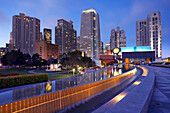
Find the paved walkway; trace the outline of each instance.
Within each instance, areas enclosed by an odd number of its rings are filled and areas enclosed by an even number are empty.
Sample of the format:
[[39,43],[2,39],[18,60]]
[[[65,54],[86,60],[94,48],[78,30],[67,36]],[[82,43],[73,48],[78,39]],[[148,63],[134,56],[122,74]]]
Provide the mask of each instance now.
[[37,72],[34,71],[36,70],[32,70],[28,71],[29,73],[34,74],[40,74]]
[[[127,93],[129,93],[135,89],[137,85],[139,85],[145,77],[143,76],[138,76],[135,80],[133,84],[132,84],[119,94],[103,105],[97,109],[92,112],[93,113],[103,113],[108,112],[109,108],[110,109],[122,99],[127,95],[129,94]],[[136,73],[141,73],[139,71]]]
[[[55,71],[52,73],[48,73],[51,71],[45,73],[50,75],[51,74],[56,74],[65,73],[69,73],[69,71],[63,71],[59,72]],[[36,72],[35,71],[37,70],[31,70],[27,72],[30,72],[28,73],[36,74],[40,74],[42,73]],[[64,76],[64,75],[63,74],[63,76]]]
[[154,92],[149,106],[148,113],[170,113],[170,68],[155,67],[151,66],[153,67],[149,67],[154,71],[156,77],[155,82]]
[[[86,102],[79,105],[74,108],[70,109],[67,111],[65,112],[68,113],[93,113],[91,112],[98,113],[102,113],[106,111],[106,109],[108,109],[118,102],[118,101],[120,98],[118,97],[112,100],[111,100],[113,98],[118,94],[124,90],[128,87],[134,83],[131,83],[126,86],[127,87],[122,88],[118,87],[114,88],[116,87],[114,87],[111,89],[105,92],[100,94],[101,95],[98,95],[87,101]],[[123,93],[126,93],[132,90],[137,86],[135,85],[133,85],[133,87],[127,89],[126,92]],[[139,71],[135,74],[137,75],[141,75],[142,71],[141,70],[137,70]],[[118,88],[119,88],[119,92],[116,92],[113,90],[117,89],[118,91]],[[99,108],[103,105],[105,106],[100,109],[96,109]],[[137,78],[135,80],[139,78],[141,76],[137,76]],[[140,81],[142,79],[141,77]],[[107,103],[108,101],[109,101],[109,103]],[[110,100],[112,101],[110,101],[108,100]],[[95,111],[96,110],[98,111]]]

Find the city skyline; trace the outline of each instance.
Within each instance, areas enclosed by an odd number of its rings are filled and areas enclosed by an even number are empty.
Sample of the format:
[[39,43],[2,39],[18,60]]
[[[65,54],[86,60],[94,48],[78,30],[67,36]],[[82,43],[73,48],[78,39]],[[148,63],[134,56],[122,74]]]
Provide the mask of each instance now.
[[[0,24],[1,25],[0,30],[3,31],[0,35],[1,39],[0,44],[1,47],[4,47],[6,43],[8,43],[10,39],[10,33],[12,30],[12,16],[17,14],[20,13],[24,13],[27,15],[40,19],[41,33],[43,30],[43,28],[48,27],[46,28],[52,29],[52,31],[54,31],[55,27],[57,24],[57,20],[62,18],[67,20],[71,20],[74,22],[75,30],[77,30],[77,36],[81,35],[80,34],[81,14],[82,11],[87,9],[90,8],[94,8],[99,14],[100,15],[101,39],[104,43],[109,41],[111,29],[116,27],[119,26],[124,30],[126,31],[127,42],[127,46],[136,46],[136,21],[143,19],[150,13],[155,11],[159,11],[161,12],[162,24],[162,35],[163,57],[167,57],[170,56],[170,53],[168,53],[168,50],[170,46],[168,43],[170,40],[168,37],[170,36],[169,30],[170,30],[168,21],[170,17],[168,15],[169,13],[168,8],[169,10],[168,4],[169,2],[165,0],[161,2],[160,0],[152,1],[144,1],[146,0],[140,1],[125,1],[124,3],[116,1],[116,2],[107,1],[103,2],[93,1],[89,3],[91,4],[86,3],[89,1],[84,2],[74,1],[65,2],[67,1],[49,1],[51,2],[45,1],[35,1],[37,2],[31,1],[23,2],[19,0],[16,3],[12,2],[8,3],[10,2],[5,1],[1,4],[2,6],[0,9],[0,13],[2,16]],[[45,8],[45,10],[42,8],[38,9],[40,8],[35,7],[38,2]],[[74,6],[66,7],[71,3],[69,2],[74,3],[79,7],[72,7]],[[112,8],[112,6],[114,3],[116,7]],[[55,12],[52,10],[57,9],[58,7],[59,11],[55,10]],[[54,36],[54,32],[53,32],[52,33],[52,37],[55,37]],[[60,7],[65,4],[65,7]],[[127,13],[126,9],[130,13],[126,14]],[[53,38],[52,43],[54,43],[54,38]],[[15,7],[18,6],[17,10]],[[40,10],[44,10],[42,11],[40,13]],[[13,5],[16,5],[14,8]],[[119,5],[119,9],[118,7],[117,5]],[[8,8],[8,10],[5,9]],[[10,6],[8,7],[5,6]]]
[[111,50],[115,48],[116,47],[120,48],[121,47],[126,47],[126,40],[125,31],[124,30],[120,30],[120,27],[116,27],[116,29],[112,29],[111,31],[110,42],[110,48]]

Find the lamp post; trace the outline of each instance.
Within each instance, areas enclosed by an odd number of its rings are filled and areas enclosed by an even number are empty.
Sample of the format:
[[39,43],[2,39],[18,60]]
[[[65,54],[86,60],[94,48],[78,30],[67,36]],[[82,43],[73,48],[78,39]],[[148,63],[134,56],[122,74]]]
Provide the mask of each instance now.
[[73,77],[74,75],[75,69],[73,67],[72,72],[73,70]]

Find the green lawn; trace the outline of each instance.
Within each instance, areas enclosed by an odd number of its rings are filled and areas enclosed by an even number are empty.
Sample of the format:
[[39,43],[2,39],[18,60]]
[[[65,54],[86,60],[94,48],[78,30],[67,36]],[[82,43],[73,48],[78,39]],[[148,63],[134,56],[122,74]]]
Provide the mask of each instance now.
[[23,68],[4,68],[6,69],[2,68],[4,69],[0,69],[0,73],[7,74],[15,72],[17,72],[21,75],[25,74],[29,74],[29,72],[27,72],[31,69]]
[[[36,70],[33,72],[42,73],[47,73],[49,77],[49,79],[50,81],[60,79],[69,77],[73,75],[73,73],[71,72],[64,71],[62,72],[57,71],[59,72],[54,71],[50,71],[40,70]],[[4,69],[0,69],[0,73],[7,74],[15,72],[17,72],[21,75],[28,74],[30,74],[28,71],[32,70],[28,68],[6,68]]]

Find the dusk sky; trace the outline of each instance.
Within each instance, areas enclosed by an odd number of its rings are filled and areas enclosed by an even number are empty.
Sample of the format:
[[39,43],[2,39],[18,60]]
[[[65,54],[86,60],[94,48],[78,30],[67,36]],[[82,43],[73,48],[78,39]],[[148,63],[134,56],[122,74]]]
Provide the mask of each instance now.
[[125,30],[125,34],[127,42],[126,43],[127,46],[136,46],[136,21],[139,20],[146,19],[148,14],[155,11],[161,11],[162,27],[162,33],[163,57],[170,57],[170,0],[3,0],[0,4],[0,47],[5,47],[5,44],[9,42],[10,37],[10,33],[12,30],[12,15],[19,15],[19,13],[25,13],[25,15],[33,17],[40,19],[41,33],[44,27],[52,29],[52,39],[54,44],[55,34],[55,29],[54,29],[57,24],[57,20],[59,19],[72,20],[74,25],[74,29],[77,30],[77,36],[81,35],[80,34],[81,14],[82,11],[90,8],[94,8],[98,13],[100,17],[100,23],[101,41],[106,42],[110,42],[110,33],[111,29],[115,29],[118,25],[122,30]]

